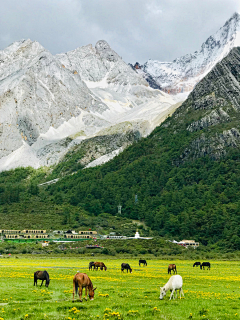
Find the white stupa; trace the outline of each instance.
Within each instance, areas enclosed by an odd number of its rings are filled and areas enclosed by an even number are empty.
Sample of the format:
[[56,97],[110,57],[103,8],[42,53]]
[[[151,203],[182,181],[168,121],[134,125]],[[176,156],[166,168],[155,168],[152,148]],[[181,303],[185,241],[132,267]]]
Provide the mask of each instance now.
[[134,237],[129,237],[126,239],[148,239],[146,240],[151,239],[153,238],[151,237],[141,237],[138,231],[138,229],[137,229]]
[[138,230],[138,228],[135,234],[135,237],[133,238],[137,239],[141,237],[140,236]]

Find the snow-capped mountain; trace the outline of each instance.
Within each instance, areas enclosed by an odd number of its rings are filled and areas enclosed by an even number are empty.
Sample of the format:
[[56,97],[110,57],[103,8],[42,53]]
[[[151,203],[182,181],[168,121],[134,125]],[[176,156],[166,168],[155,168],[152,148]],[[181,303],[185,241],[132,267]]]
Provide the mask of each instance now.
[[176,94],[184,92],[190,92],[199,81],[215,66],[217,62],[221,61],[230,51],[234,47],[240,46],[240,13],[235,13],[216,33],[208,38],[202,45],[200,50],[176,59],[172,62],[162,62],[155,60],[149,60],[141,67],[137,62],[134,67],[138,73],[142,75],[149,83],[154,88],[159,88],[171,94]]
[[[105,41],[99,41],[94,48],[91,44],[67,53],[54,56],[38,43],[30,40],[23,40],[12,44],[0,53],[0,170],[6,170],[20,166],[31,166],[36,167],[55,164],[65,155],[68,150],[85,140],[101,135],[102,139],[106,136],[127,131],[138,132],[140,136],[145,136],[173,110],[175,102],[170,96],[158,90],[152,89],[144,79],[139,75],[116,54]],[[115,147],[119,150],[133,141],[125,141]],[[113,146],[110,152],[115,150]]]

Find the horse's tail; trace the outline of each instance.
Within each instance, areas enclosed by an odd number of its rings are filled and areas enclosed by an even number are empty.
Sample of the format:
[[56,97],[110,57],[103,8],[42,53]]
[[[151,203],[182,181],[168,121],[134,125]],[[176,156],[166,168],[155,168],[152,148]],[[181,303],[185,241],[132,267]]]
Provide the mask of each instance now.
[[77,296],[78,293],[78,282],[75,278],[75,292]]

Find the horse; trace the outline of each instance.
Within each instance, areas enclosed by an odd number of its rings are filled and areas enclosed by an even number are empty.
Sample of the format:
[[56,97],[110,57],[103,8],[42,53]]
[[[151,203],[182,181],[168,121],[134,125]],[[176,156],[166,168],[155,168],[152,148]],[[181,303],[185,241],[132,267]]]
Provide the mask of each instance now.
[[46,281],[45,284],[46,288],[47,286],[48,288],[50,281],[49,275],[47,271],[36,271],[34,274],[34,285],[35,287],[35,283],[37,287],[37,282],[38,278],[40,280],[42,280],[41,287],[42,285],[44,280]]
[[98,268],[100,268],[100,270],[103,270],[103,267],[106,272],[107,268],[103,262],[94,262],[94,266],[93,264],[94,268],[94,271],[96,267],[98,271]]
[[142,259],[139,260],[139,265],[140,267],[142,263],[144,266],[147,266],[147,264],[146,260]]
[[195,267],[200,266],[201,266],[201,262],[195,262],[193,265],[193,267],[197,266]]
[[94,262],[90,262],[89,265],[89,270],[93,270],[92,269],[94,266]]
[[97,288],[94,288],[93,290],[93,285],[90,279],[87,274],[77,272],[73,278],[73,300],[72,300],[74,303],[74,293],[79,294],[79,298],[81,303],[82,301],[82,289],[85,288],[85,300],[87,300],[87,291],[89,291],[89,296],[90,300],[94,300],[94,293]]
[[207,267],[209,271],[210,269],[210,265],[211,267],[210,262],[202,262],[204,263],[200,264],[200,268],[204,270],[205,268],[203,267]]
[[184,297],[183,288],[182,290],[183,281],[181,276],[179,275],[174,275],[172,276],[171,276],[168,282],[161,288],[160,286],[160,295],[159,299],[162,300],[164,296],[165,296],[167,291],[170,290],[171,292],[170,299],[168,300],[171,300],[172,296],[174,300],[174,293],[176,289],[176,299],[177,297],[177,290],[179,290],[180,296],[180,300],[181,298],[181,293]]
[[169,264],[168,269],[168,274],[171,274],[171,271],[175,272],[173,273],[176,274],[174,273],[178,274],[177,273],[176,265],[175,264]]
[[128,270],[129,270],[131,274],[132,272],[132,270],[129,264],[123,263],[121,265],[121,270],[123,273],[126,268],[128,274]]

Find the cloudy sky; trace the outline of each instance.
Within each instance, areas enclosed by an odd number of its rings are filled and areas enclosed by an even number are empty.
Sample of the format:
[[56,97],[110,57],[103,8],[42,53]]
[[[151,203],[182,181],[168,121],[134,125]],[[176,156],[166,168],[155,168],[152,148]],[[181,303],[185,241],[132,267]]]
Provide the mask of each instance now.
[[163,61],[171,61],[176,58],[187,53],[191,53],[199,49],[202,43],[212,34],[217,31],[234,12],[240,12],[240,0],[234,0],[20,0],[0,0],[1,7],[0,16],[0,49],[3,49],[11,43],[18,40],[30,38],[39,42],[47,49],[54,54],[68,51],[90,43],[94,44],[101,39],[106,40],[115,51],[127,62],[133,63],[137,61],[143,63],[150,59],[155,59]]

